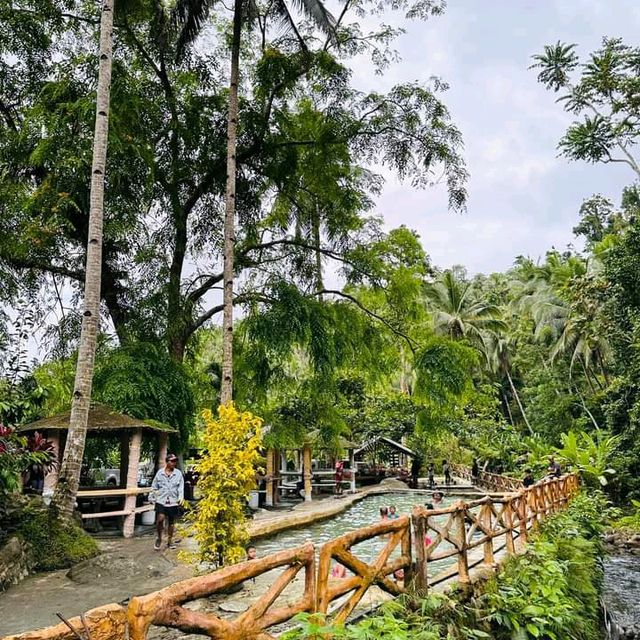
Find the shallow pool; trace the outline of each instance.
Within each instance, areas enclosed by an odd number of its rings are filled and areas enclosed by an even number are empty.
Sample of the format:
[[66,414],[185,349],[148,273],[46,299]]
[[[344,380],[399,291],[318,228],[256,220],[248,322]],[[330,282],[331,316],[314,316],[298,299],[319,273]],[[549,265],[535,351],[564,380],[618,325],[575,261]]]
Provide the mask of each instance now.
[[[282,531],[269,537],[258,540],[256,546],[260,557],[285,549],[291,548],[312,540],[318,549],[323,544],[345,533],[376,523],[380,521],[380,507],[395,505],[399,515],[409,515],[414,505],[422,505],[432,501],[430,493],[402,492],[390,494],[369,496],[356,503],[344,512],[332,518],[299,528]],[[373,560],[387,542],[387,538],[381,536],[365,541],[353,547],[357,556],[366,562]],[[442,506],[446,507],[458,500],[460,496],[450,495],[444,497]],[[432,570],[441,570],[446,564],[450,564],[451,560],[433,562]],[[444,542],[438,549],[445,549],[448,545]],[[392,557],[399,555],[400,551],[398,547]],[[441,516],[445,521],[448,516]]]

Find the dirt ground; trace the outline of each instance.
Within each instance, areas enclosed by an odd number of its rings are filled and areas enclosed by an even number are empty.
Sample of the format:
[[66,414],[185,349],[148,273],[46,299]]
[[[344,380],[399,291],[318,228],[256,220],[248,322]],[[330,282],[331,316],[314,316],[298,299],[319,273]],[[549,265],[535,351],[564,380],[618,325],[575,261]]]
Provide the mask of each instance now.
[[95,607],[112,602],[126,602],[130,597],[153,591],[193,575],[193,569],[177,561],[177,551],[154,551],[153,546],[154,536],[149,535],[131,539],[116,538],[100,542],[103,553],[95,559],[80,564],[72,570],[73,580],[68,576],[69,570],[63,570],[33,575],[0,594],[0,636],[48,626],[59,623],[56,611],[69,618]]

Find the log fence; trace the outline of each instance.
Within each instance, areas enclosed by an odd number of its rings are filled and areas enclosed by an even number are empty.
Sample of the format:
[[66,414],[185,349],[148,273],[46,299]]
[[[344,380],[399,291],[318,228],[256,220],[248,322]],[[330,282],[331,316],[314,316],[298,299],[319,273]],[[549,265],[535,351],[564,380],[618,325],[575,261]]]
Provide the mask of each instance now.
[[506,492],[517,491],[523,487],[522,481],[516,478],[480,470],[477,477],[474,480],[470,468],[464,465],[456,464],[452,464],[451,467],[454,475],[470,482],[474,481],[477,486],[485,488],[491,491],[500,492]]
[[[289,620],[298,613],[315,611],[316,598],[315,549],[313,544],[308,543],[300,547],[275,553],[266,557],[229,566],[204,576],[188,579],[147,595],[132,598],[128,606],[129,640],[145,640],[150,626],[155,625],[175,628],[187,633],[203,634],[211,638],[222,640],[241,640],[251,638],[266,640],[272,638],[265,629]],[[222,619],[214,614],[191,610],[182,606],[187,602],[231,589],[244,581],[281,567],[285,568],[264,594],[243,613],[233,620]],[[294,603],[271,609],[277,599],[303,568],[305,577],[303,593]]]
[[[227,640],[268,640],[273,638],[268,629],[287,621],[302,612],[327,614],[334,622],[345,622],[354,611],[368,590],[375,586],[393,596],[406,592],[404,582],[423,592],[453,578],[462,583],[470,582],[470,570],[479,565],[495,567],[501,553],[514,554],[542,519],[565,507],[579,489],[578,475],[572,474],[555,479],[546,480],[526,489],[520,487],[501,496],[489,496],[470,502],[458,501],[446,508],[431,510],[421,506],[414,507],[411,515],[379,523],[347,533],[322,545],[316,567],[316,548],[311,542],[293,549],[227,567],[206,575],[182,581],[150,594],[132,598],[126,611],[129,640],[145,640],[152,625],[167,627]],[[281,570],[266,592],[243,613],[231,620],[187,607],[188,602],[226,591],[244,581],[274,570]],[[64,640],[50,629],[17,636],[8,636],[3,640]],[[359,557],[358,544],[378,538],[380,550],[373,560]],[[278,605],[277,600],[302,571],[305,583],[287,598],[288,603]],[[337,562],[352,573],[341,578],[332,578],[332,565]],[[405,580],[394,580],[394,572],[404,568]],[[514,479],[508,478],[492,486],[509,486]],[[111,635],[110,640],[124,640],[126,634]]]
[[[379,523],[347,533],[327,543],[321,547],[317,583],[317,612],[328,614],[331,602],[350,592],[348,599],[332,612],[335,622],[344,622],[353,611],[371,586],[376,585],[389,594],[397,596],[405,592],[404,580],[400,583],[388,577],[403,568],[407,575],[412,566],[411,523],[409,516],[404,516],[397,519]],[[388,540],[374,561],[370,564],[358,558],[351,548],[361,542],[381,536],[388,536]],[[334,559],[353,573],[354,577],[347,577],[330,580],[331,566]],[[400,546],[400,557],[390,560],[392,553]]]

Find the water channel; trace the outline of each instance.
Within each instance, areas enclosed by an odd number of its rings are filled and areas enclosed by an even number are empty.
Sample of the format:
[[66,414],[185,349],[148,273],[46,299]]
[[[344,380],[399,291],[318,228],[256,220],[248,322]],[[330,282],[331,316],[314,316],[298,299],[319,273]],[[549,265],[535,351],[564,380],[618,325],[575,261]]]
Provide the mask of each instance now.
[[612,620],[618,628],[618,634],[611,634],[612,640],[632,638],[640,638],[640,556],[622,554],[608,556],[604,561],[604,579],[603,602]]
[[[296,529],[290,529],[257,541],[256,546],[260,557],[312,541],[318,550],[324,543],[346,533],[381,521],[380,508],[395,505],[398,515],[409,515],[414,506],[432,502],[432,492],[400,492],[391,494],[369,496],[356,503],[344,512],[329,519]],[[368,563],[372,562],[388,541],[387,537],[379,536],[353,546],[353,551],[357,557]],[[429,574],[434,575],[453,562],[451,558],[430,563]],[[447,507],[459,500],[461,496],[447,495],[439,508]],[[437,549],[444,550],[451,546],[444,541]],[[391,557],[397,557],[400,553],[399,546]],[[446,521],[447,515],[437,517],[439,520]]]

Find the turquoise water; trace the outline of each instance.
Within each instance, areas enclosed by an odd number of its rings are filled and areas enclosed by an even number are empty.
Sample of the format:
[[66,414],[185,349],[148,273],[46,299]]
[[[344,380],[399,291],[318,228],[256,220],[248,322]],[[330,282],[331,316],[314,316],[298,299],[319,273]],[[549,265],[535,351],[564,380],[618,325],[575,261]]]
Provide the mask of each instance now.
[[[412,508],[432,501],[430,493],[405,492],[367,497],[356,503],[344,512],[332,518],[303,527],[284,531],[255,542],[260,557],[285,549],[290,548],[312,541],[317,547],[345,533],[376,523],[380,521],[379,509],[383,506],[395,505],[399,515],[410,515]],[[382,549],[388,540],[384,537],[380,536],[355,545],[353,549],[357,556],[366,562],[372,561]],[[446,507],[458,500],[459,496],[450,495],[445,497],[441,506]],[[440,570],[453,560],[446,560],[432,563],[434,570]],[[443,543],[437,549],[442,550],[448,547]],[[397,548],[392,557],[400,554]],[[441,516],[445,521],[448,516]]]

